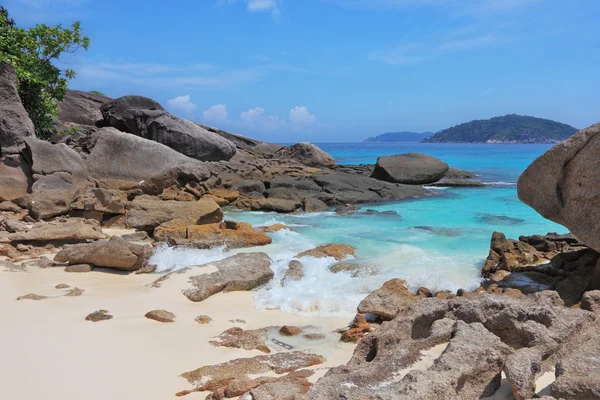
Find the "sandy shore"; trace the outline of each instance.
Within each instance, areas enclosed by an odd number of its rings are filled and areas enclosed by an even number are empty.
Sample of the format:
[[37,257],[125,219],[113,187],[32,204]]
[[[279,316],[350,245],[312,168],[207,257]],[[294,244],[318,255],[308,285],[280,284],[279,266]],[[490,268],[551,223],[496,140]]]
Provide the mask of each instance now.
[[[348,320],[338,318],[305,318],[278,311],[258,311],[253,307],[252,292],[238,292],[216,295],[200,303],[193,303],[182,295],[177,279],[168,281],[159,289],[147,287],[158,275],[124,275],[104,272],[66,273],[63,268],[42,269],[31,267],[24,272],[0,271],[0,312],[2,316],[2,339],[0,343],[2,366],[0,377],[3,399],[81,400],[138,399],[161,400],[175,398],[175,393],[192,388],[179,374],[206,365],[216,364],[237,358],[254,357],[262,352],[214,347],[208,343],[213,337],[234,326],[251,329],[278,325],[312,326],[327,337],[320,341],[297,340],[293,343],[296,349],[315,352],[326,357],[328,363],[318,366],[313,380],[323,375],[329,367],[347,363],[355,346],[339,343],[339,335],[331,332],[348,324]],[[175,323],[163,324],[145,318],[144,313],[155,309],[165,309],[177,315]],[[105,308],[115,317],[111,320],[93,323],[85,320],[87,314]],[[85,291],[80,297],[65,297],[66,289],[55,289],[61,282]],[[15,300],[28,293],[49,296],[43,300]],[[200,315],[208,315],[214,320],[208,325],[199,325],[193,319]],[[204,399],[208,393],[196,393],[185,397],[189,399]],[[243,319],[245,323],[229,322]],[[278,347],[269,342],[275,352]]]

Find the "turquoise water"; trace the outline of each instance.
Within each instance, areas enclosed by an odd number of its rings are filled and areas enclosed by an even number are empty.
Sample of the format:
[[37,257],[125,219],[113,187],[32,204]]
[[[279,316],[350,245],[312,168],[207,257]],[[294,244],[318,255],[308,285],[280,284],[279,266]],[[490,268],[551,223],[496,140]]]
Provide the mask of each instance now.
[[[566,233],[566,228],[546,220],[518,200],[515,185],[519,175],[534,159],[548,149],[550,145],[432,144],[318,144],[343,164],[375,163],[377,156],[418,151],[443,159],[454,167],[481,174],[479,179],[491,185],[480,188],[431,189],[437,194],[421,199],[362,206],[362,210],[395,211],[400,216],[359,213],[345,216],[326,213],[285,215],[261,212],[257,213],[227,210],[226,219],[249,222],[256,226],[283,223],[293,228],[295,232],[280,232],[272,234],[274,244],[249,251],[265,251],[271,256],[276,276],[272,283],[256,292],[255,303],[258,308],[277,308],[304,315],[311,314],[351,316],[362,298],[390,278],[405,278],[412,290],[422,286],[435,290],[475,289],[480,283],[480,269],[487,255],[492,231],[502,231],[509,237],[550,232]],[[306,275],[302,280],[283,286],[279,283],[290,260],[300,252],[331,241],[346,243],[357,247],[357,262],[366,265],[366,273],[354,277],[348,272],[334,274],[327,269],[337,261],[331,259],[303,259]],[[199,251],[164,249],[155,258],[161,269],[178,268],[216,260],[226,256],[222,250]]]

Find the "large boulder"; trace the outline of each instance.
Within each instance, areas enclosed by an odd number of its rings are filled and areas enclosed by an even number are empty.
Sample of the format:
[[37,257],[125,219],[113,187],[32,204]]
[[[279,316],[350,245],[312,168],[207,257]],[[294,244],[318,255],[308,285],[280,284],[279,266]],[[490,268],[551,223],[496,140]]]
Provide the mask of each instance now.
[[284,158],[289,158],[297,161],[305,165],[313,167],[327,167],[331,168],[335,166],[335,160],[328,154],[315,145],[307,142],[301,142],[284,148],[275,153],[275,157]]
[[32,217],[39,220],[49,219],[58,216],[68,214],[79,190],[79,188],[70,181],[68,174],[54,174],[46,176],[41,176],[36,180],[32,186],[32,192],[29,203],[29,210]]
[[8,236],[8,239],[13,242],[51,242],[58,241],[71,242],[93,240],[104,239],[105,237],[98,223],[94,221],[72,218],[74,219],[60,220],[49,222],[39,222],[34,224],[32,228],[26,231],[13,233]]
[[276,152],[285,146],[261,141],[240,135],[234,134],[201,124],[197,125],[208,131],[215,133],[224,138],[234,143],[239,151],[241,150],[251,155],[263,158],[272,156]]
[[600,159],[598,155],[600,151],[600,122],[580,131],[565,141],[556,145],[533,162],[520,177],[518,183],[518,195],[521,200],[533,208],[544,217],[567,227],[574,235],[588,246],[600,252],[600,216],[597,205],[600,194]]
[[5,154],[18,152],[18,146],[22,143],[22,138],[35,136],[35,131],[34,126],[27,112],[21,102],[18,92],[18,81],[15,69],[9,64],[4,62],[0,62],[0,155]]
[[94,126],[97,121],[102,120],[102,114],[99,109],[103,104],[112,100],[112,98],[103,95],[75,90],[68,90],[63,100],[58,103],[59,119],[64,123],[71,123]]
[[208,131],[195,123],[175,116],[167,112],[156,102],[150,99],[139,96],[125,96],[102,105],[101,110],[104,120],[102,124],[114,127],[118,129],[141,137],[161,143],[175,150],[192,158],[204,161],[230,160],[236,154],[236,146],[230,141],[213,132]]
[[121,132],[113,128],[101,128],[94,136],[93,148],[85,161],[91,178],[97,181],[101,187],[113,189],[127,189],[139,187],[146,193],[156,195],[161,193],[164,189],[177,183],[178,179],[200,182],[210,177],[210,174],[203,163],[183,155],[164,145],[129,134]]
[[384,283],[382,287],[368,295],[358,306],[358,312],[363,314],[368,313],[376,315],[384,320],[392,320],[401,310],[405,308],[414,301],[420,298],[420,296],[415,296],[406,286],[406,282],[399,279],[393,279]]
[[71,265],[88,264],[98,267],[110,268],[127,271],[134,271],[140,269],[151,255],[152,248],[148,246],[141,246],[126,241],[118,237],[114,237],[107,241],[99,241],[91,243],[67,246],[57,253],[54,259],[56,262],[67,263]]
[[29,168],[26,162],[18,156],[13,155],[0,158],[0,202],[6,201],[10,201],[27,196],[30,183],[28,175],[24,172],[29,169]]
[[140,196],[132,201],[127,216],[127,225],[138,230],[150,231],[164,223],[173,220],[182,220],[186,221],[190,224],[209,224],[221,222],[223,216],[223,212],[217,203],[213,199],[204,198],[197,201],[162,201],[150,196]]
[[65,144],[55,144],[34,138],[25,138],[24,140],[26,147],[22,154],[28,161],[30,165],[32,173],[35,175],[47,176],[55,174],[68,174],[71,178],[67,178],[72,183],[79,186],[85,186],[88,182],[88,171],[84,162],[80,155]]
[[425,154],[417,153],[408,153],[389,156],[383,156],[379,157],[372,175],[373,178],[390,182],[416,185],[427,184],[437,182],[445,176],[449,169],[449,165],[438,159]]

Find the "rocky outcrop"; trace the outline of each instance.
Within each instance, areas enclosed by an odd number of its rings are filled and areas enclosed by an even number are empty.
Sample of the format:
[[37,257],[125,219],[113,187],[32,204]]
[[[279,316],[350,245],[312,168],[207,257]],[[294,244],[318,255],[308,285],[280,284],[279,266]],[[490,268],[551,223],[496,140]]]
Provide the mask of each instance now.
[[272,157],[274,153],[283,148],[284,146],[276,144],[264,142],[254,139],[220,130],[215,128],[200,124],[196,124],[206,130],[215,133],[224,138],[230,141],[236,145],[237,149],[245,152],[255,157],[262,158],[268,158]]
[[111,268],[126,271],[134,271],[143,267],[152,252],[152,248],[147,246],[141,246],[125,241],[118,237],[113,237],[107,241],[101,241],[85,244],[78,244],[65,247],[57,253],[54,259],[56,262],[67,263],[71,265],[78,264],[89,264],[98,267]]
[[596,204],[599,196],[600,166],[600,160],[597,156],[600,149],[600,122],[580,131],[568,139],[556,145],[532,163],[520,177],[518,183],[518,195],[521,200],[532,207],[544,217],[567,227],[577,238],[596,251],[600,251],[600,220],[597,213]]
[[271,351],[265,342],[266,338],[266,329],[246,330],[238,327],[234,327],[227,330],[222,333],[213,340],[209,342],[211,345],[219,347],[240,348],[246,350],[258,350],[264,353],[270,353]]
[[383,156],[378,158],[372,177],[380,180],[397,183],[417,185],[434,183],[440,180],[447,174],[449,167],[445,162],[431,156],[419,153],[410,153],[390,156]]
[[163,223],[175,220],[180,220],[189,222],[189,224],[209,224],[221,222],[224,213],[215,201],[211,199],[204,198],[197,201],[188,201],[184,202],[176,201],[162,201],[150,196],[141,196],[134,199],[129,206],[126,223],[130,227],[138,230],[151,231]]
[[219,223],[199,225],[191,224],[184,220],[174,220],[165,223],[157,227],[154,232],[154,236],[155,240],[167,242],[171,244],[190,246],[198,248],[210,248],[224,246],[231,249],[260,246],[271,244],[272,240],[268,235],[255,229],[248,223],[240,223],[232,221],[224,221]]
[[[556,292],[542,292],[519,299],[486,294],[445,300],[428,298],[412,302],[400,310],[396,318],[382,325],[373,333],[366,335],[359,343],[351,360],[347,365],[330,370],[302,399],[321,400],[341,399],[360,400],[375,397],[382,400],[421,400],[436,398],[470,400],[492,395],[500,385],[500,373],[505,370],[515,393],[526,394],[531,380],[531,374],[536,375],[537,361],[543,359],[538,371],[547,371],[568,354],[570,349],[579,345],[581,338],[593,327],[597,331],[596,315],[588,311],[565,308]],[[422,351],[447,343],[446,348],[426,370],[410,370]],[[526,349],[540,355],[527,358],[531,369],[522,368],[525,359],[518,352]],[[582,393],[588,383],[574,379],[574,384]],[[595,348],[587,354],[599,354]],[[560,388],[558,380],[554,385]]]
[[89,171],[90,178],[95,179],[100,187],[111,189],[128,189],[139,188],[148,194],[157,195],[167,188],[175,184],[179,181],[192,182],[201,182],[209,178],[211,174],[203,163],[185,156],[162,144],[119,131],[113,128],[103,128],[88,138],[87,148],[90,153],[86,158],[85,163]]
[[318,246],[314,249],[308,250],[297,255],[295,258],[310,257],[321,258],[330,257],[334,258],[339,261],[356,255],[356,249],[350,245],[339,243],[332,243]]
[[180,153],[201,161],[215,161],[232,159],[236,152],[236,146],[228,140],[190,121],[175,116],[167,112],[157,103],[150,99],[139,96],[125,96],[104,104],[101,108],[104,126],[111,126],[123,131],[166,145]]
[[12,233],[7,237],[12,242],[84,242],[90,240],[97,240],[106,238],[97,222],[88,220],[71,218],[71,219],[56,220],[49,222],[39,222],[33,225],[31,228],[24,231]]
[[35,137],[35,131],[34,126],[27,112],[21,102],[18,92],[18,81],[15,69],[9,64],[5,62],[0,62],[0,156],[5,154],[14,153],[18,153],[23,138],[28,137]]
[[190,287],[183,290],[183,294],[190,300],[196,302],[200,302],[213,295],[220,292],[243,291],[251,290],[268,282],[273,278],[274,274],[270,267],[271,261],[269,257],[264,253],[241,253],[216,262],[209,263],[199,267],[207,267],[216,268],[215,272],[206,274],[194,275],[195,269],[187,268],[169,273],[163,276],[154,282],[152,286],[156,288],[160,287],[161,283],[175,275],[184,274],[188,275],[188,283]]
[[102,114],[99,109],[103,104],[113,100],[112,98],[99,94],[74,90],[68,90],[64,98],[58,105],[59,119],[64,123],[72,123],[82,125],[94,126],[98,120],[102,120]]
[[315,167],[324,167],[331,168],[335,166],[335,160],[328,154],[315,145],[307,142],[301,142],[281,149],[274,154],[275,157],[292,159],[297,161],[304,165]]
[[382,287],[368,295],[358,306],[357,311],[363,314],[368,313],[376,315],[384,320],[391,320],[395,318],[401,310],[405,309],[408,305],[421,297],[413,294],[406,286],[406,282],[399,279],[393,279],[384,283]]

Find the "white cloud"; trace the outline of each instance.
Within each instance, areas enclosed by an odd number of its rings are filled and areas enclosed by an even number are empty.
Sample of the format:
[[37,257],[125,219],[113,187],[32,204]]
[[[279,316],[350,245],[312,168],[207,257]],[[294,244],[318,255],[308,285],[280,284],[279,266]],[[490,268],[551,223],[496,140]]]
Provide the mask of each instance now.
[[265,109],[257,106],[256,108],[245,111],[240,114],[240,122],[242,126],[250,130],[259,131],[275,131],[286,126],[286,122],[279,117],[272,115],[265,115]]
[[297,129],[302,128],[308,128],[315,124],[317,119],[316,116],[312,115],[305,106],[295,106],[289,113],[289,120],[292,127]]
[[[278,0],[245,0],[248,12],[270,12],[276,19],[280,13],[278,5]],[[222,5],[229,5],[233,4],[238,3],[238,0],[217,0],[217,4]]]
[[225,104],[218,104],[212,106],[203,112],[203,117],[204,121],[212,123],[224,123],[228,122],[228,115],[227,108]]
[[168,107],[174,110],[180,110],[184,111],[189,114],[196,110],[197,105],[192,103],[189,94],[184,96],[180,96],[173,99],[170,99],[167,101]]

